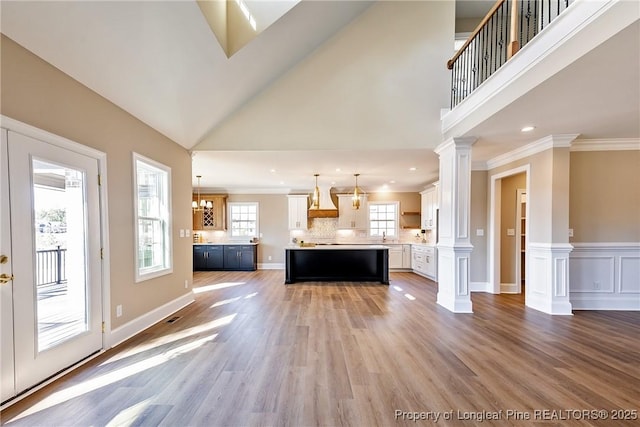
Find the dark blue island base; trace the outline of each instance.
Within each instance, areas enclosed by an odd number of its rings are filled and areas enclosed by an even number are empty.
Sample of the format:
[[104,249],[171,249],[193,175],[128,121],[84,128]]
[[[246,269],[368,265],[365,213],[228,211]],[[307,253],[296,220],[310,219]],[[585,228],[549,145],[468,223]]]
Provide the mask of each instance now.
[[380,245],[324,245],[313,247],[298,247],[285,249],[285,284],[308,281],[331,281],[378,282],[389,285],[388,248]]

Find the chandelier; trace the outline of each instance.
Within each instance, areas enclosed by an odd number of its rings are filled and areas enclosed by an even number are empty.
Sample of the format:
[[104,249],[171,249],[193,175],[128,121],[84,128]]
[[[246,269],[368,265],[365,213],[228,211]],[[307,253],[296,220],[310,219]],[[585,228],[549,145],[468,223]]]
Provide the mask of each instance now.
[[207,201],[203,199],[201,199],[200,190],[200,185],[201,175],[197,175],[196,177],[198,181],[197,192],[197,201],[192,201],[192,208],[193,212],[200,211],[202,211],[206,209],[212,209],[213,205],[212,201]]

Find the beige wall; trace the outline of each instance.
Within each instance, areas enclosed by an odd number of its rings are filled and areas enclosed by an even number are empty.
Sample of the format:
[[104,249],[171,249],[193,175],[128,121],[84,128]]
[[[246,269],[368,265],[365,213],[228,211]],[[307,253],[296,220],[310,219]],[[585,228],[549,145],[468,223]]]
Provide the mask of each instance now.
[[501,283],[516,283],[515,271],[516,263],[516,240],[520,237],[515,235],[507,236],[507,229],[516,229],[517,220],[516,217],[516,205],[518,202],[516,195],[518,189],[526,189],[526,173],[519,173],[519,174],[503,178],[501,181],[501,202],[500,257]]
[[[487,275],[488,221],[487,217],[488,213],[488,194],[487,190],[488,186],[487,181],[488,171],[472,171],[471,176],[471,207],[470,224],[471,242],[473,249],[470,259],[470,282],[487,282]],[[484,236],[478,236],[475,234],[477,229],[484,229]]]
[[522,166],[529,165],[531,175],[529,179],[530,185],[528,189],[529,209],[529,243],[568,243],[568,198],[569,148],[553,148],[493,169],[489,171],[489,185],[492,176]]
[[228,202],[259,202],[259,231],[262,235],[259,241],[258,252],[258,263],[284,263],[284,248],[289,242],[288,217],[288,200],[285,194],[260,194],[252,195],[248,194],[236,195],[233,194],[228,196]]
[[569,222],[574,231],[572,242],[640,242],[640,151],[571,152],[569,209]]
[[[3,35],[1,55],[1,87],[0,110],[1,114],[101,151],[107,153],[109,238],[111,318],[113,329],[185,294],[184,281],[192,282],[192,261],[191,238],[179,238],[179,229],[191,229],[191,157],[185,149],[168,139],[105,99],[23,48]],[[132,170],[132,152],[136,152],[170,167],[172,174],[172,195],[173,273],[154,279],[134,284],[134,232]],[[115,307],[118,303],[123,305],[123,315],[118,319],[115,315]]]

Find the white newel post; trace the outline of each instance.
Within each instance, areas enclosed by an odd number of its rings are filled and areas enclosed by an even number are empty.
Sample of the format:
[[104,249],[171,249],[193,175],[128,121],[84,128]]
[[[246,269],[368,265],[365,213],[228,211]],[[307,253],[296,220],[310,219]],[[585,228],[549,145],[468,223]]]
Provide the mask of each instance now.
[[472,313],[469,284],[470,278],[470,254],[473,248],[470,242],[470,198],[471,176],[471,147],[477,138],[453,138],[439,145],[434,151],[440,156],[440,186],[438,244],[438,286],[437,303],[455,313]]

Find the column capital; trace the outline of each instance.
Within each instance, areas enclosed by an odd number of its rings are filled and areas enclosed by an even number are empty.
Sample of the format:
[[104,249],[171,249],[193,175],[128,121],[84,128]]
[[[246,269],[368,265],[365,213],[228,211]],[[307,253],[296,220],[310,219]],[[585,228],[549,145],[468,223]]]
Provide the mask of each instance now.
[[439,155],[443,151],[451,147],[460,147],[469,148],[477,141],[476,137],[471,136],[469,137],[456,137],[450,138],[437,146],[434,150],[435,153]]

